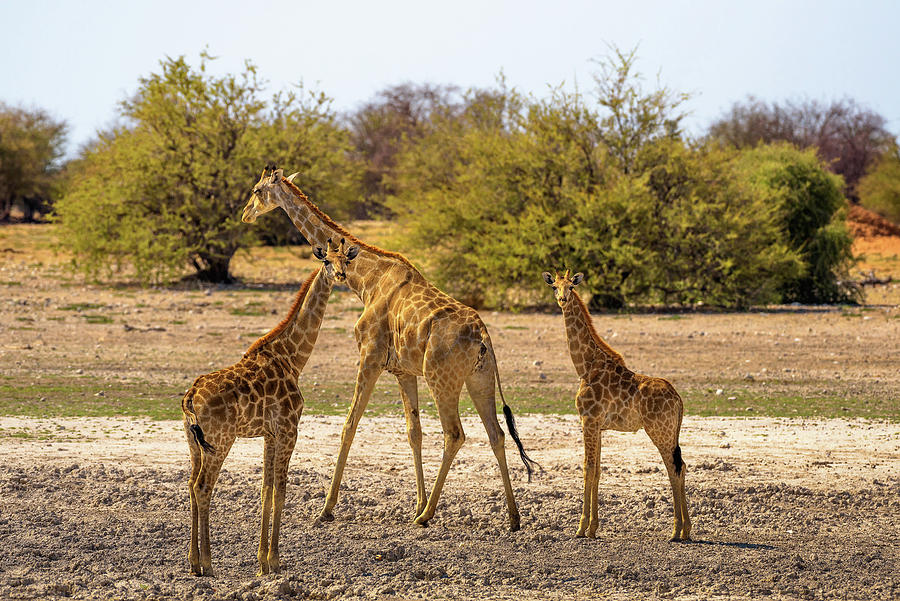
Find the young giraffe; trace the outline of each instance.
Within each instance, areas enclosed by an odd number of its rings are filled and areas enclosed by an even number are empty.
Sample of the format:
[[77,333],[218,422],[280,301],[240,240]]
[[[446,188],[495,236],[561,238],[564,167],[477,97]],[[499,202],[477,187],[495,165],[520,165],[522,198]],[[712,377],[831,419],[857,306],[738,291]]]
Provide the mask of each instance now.
[[[360,246],[358,258],[347,270],[347,285],[366,305],[354,329],[360,357],[354,394],[342,433],[340,449],[331,485],[319,520],[332,521],[343,472],[355,432],[378,377],[385,369],[397,377],[406,418],[408,438],[413,453],[417,488],[417,502],[414,523],[423,527],[432,518],[451,463],[465,438],[458,411],[459,394],[465,384],[487,432],[490,444],[498,462],[505,491],[511,530],[519,530],[520,518],[509,477],[504,446],[504,434],[497,420],[494,390],[500,386],[499,373],[489,334],[476,311],[443,293],[427,281],[403,256],[362,243],[315,206],[291,181],[297,174],[285,178],[281,169],[267,167],[254,187],[241,219],[250,224],[260,215],[279,207],[285,211],[307,240],[313,243],[332,237],[349,239]],[[421,454],[422,436],[418,408],[417,375],[424,377],[435,401],[444,434],[443,458],[431,494],[426,499]],[[500,394],[508,428],[530,477],[532,468],[519,439],[511,412],[500,389]]]
[[672,541],[689,539],[691,527],[684,490],[685,468],[678,440],[683,413],[682,399],[667,380],[636,373],[627,368],[622,357],[602,340],[594,328],[586,306],[574,289],[583,279],[583,274],[577,273],[570,278],[568,269],[564,275],[543,273],[546,283],[553,288],[555,297],[563,312],[569,349],[580,383],[575,401],[582,423],[584,443],[584,479],[583,508],[576,536],[594,537],[598,526],[598,487],[600,471],[601,435],[603,430],[633,432],[643,428],[658,449],[667,469],[673,493],[674,521]]
[[[262,516],[258,558],[260,566],[259,575],[280,571],[278,543],[282,509],[284,505],[288,466],[296,440],[298,423],[305,403],[297,383],[315,343],[334,281],[345,281],[347,268],[358,251],[356,247],[334,246],[329,239],[326,252],[319,248],[313,253],[325,264],[304,282],[286,318],[272,330],[254,343],[234,366],[198,377],[181,401],[191,460],[190,492],[191,510],[191,534],[189,556],[192,572],[196,575],[212,576],[209,529],[209,513],[210,501],[220,468],[237,437],[264,437],[264,472],[262,488]],[[273,515],[271,545],[268,541],[269,513]]]

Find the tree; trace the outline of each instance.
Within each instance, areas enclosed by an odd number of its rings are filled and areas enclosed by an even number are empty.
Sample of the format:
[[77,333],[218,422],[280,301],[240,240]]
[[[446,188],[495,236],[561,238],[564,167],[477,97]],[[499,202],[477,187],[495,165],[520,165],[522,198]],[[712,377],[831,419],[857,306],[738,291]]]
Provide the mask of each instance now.
[[894,143],[894,138],[886,129],[886,120],[881,115],[861,106],[851,99],[845,99],[825,104],[815,101],[769,103],[750,97],[747,101],[733,105],[729,112],[710,126],[708,136],[722,140],[738,148],[752,148],[762,143],[787,142],[801,149],[814,148],[830,170],[843,177],[846,195],[852,200],[858,200],[857,184],[876,159]]
[[396,156],[405,140],[414,140],[422,134],[433,115],[454,110],[457,106],[456,98],[458,91],[456,87],[425,84],[418,85],[407,83],[389,87],[377,93],[374,99],[366,103],[347,118],[357,158],[363,166],[362,189],[364,201],[357,206],[364,213],[355,216],[360,217],[386,212],[385,199],[395,191],[390,182],[396,162]]
[[0,222],[8,220],[13,206],[18,203],[24,212],[26,221],[31,221],[35,212],[47,213],[54,190],[66,139],[67,129],[65,122],[55,120],[44,110],[12,107],[0,102]]
[[[519,307],[548,301],[547,290],[538,274],[547,269],[570,268],[589,272],[585,284],[595,307],[621,308],[630,303],[710,303],[734,307],[779,300],[779,285],[802,270],[799,258],[784,242],[775,205],[738,177],[735,151],[691,148],[676,136],[646,135],[623,162],[622,146],[607,146],[602,112],[586,104],[582,95],[556,90],[549,99],[536,101],[504,89],[467,93],[462,111],[458,117],[436,120],[434,129],[406,147],[397,160],[396,194],[390,202],[406,232],[405,246],[412,247],[444,286],[469,303]],[[633,106],[647,106],[642,97]]]
[[611,54],[597,61],[601,71],[594,75],[598,103],[606,112],[601,121],[600,135],[611,156],[618,161],[620,169],[627,174],[632,171],[638,152],[649,143],[659,139],[680,137],[680,123],[686,115],[677,110],[690,96],[685,93],[677,93],[658,83],[656,89],[648,92],[643,90],[641,83],[642,77],[635,69],[637,47],[626,53],[613,46]]
[[875,162],[870,171],[860,182],[858,188],[861,205],[877,213],[896,224],[900,224],[900,149],[895,145],[890,151],[886,152]]
[[348,208],[356,189],[356,168],[349,159],[349,137],[340,130],[324,94],[279,93],[268,103],[261,98],[263,87],[249,61],[240,75],[212,76],[206,70],[211,57],[203,52],[199,69],[192,68],[183,57],[161,61],[161,71],[140,79],[138,92],[119,106],[124,125],[100,135],[73,166],[69,188],[56,207],[64,241],[75,252],[79,266],[90,274],[131,264],[142,281],[165,280],[191,264],[200,280],[219,282],[230,280],[229,264],[236,251],[254,241],[257,230],[240,223],[240,211],[263,163],[273,160],[301,171],[298,181],[313,199],[338,213]]
[[847,274],[854,261],[851,249],[852,239],[846,225],[846,200],[841,192],[843,183],[840,177],[828,172],[813,149],[799,150],[785,143],[758,147],[741,154],[743,176],[750,185],[755,187],[777,207],[783,232],[791,249],[799,253],[804,265],[803,272],[780,285],[783,298],[786,302],[819,303],[851,302],[859,299],[859,291],[849,281]]

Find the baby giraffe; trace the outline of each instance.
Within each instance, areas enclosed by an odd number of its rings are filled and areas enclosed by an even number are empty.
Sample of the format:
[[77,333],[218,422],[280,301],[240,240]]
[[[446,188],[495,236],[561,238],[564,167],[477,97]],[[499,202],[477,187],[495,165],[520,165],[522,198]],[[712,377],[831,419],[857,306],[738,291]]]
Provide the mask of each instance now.
[[[210,501],[220,468],[237,437],[264,437],[264,471],[262,487],[262,518],[258,553],[259,575],[280,571],[278,544],[281,516],[284,504],[288,465],[296,442],[298,423],[305,403],[297,382],[315,344],[334,281],[345,281],[347,267],[359,251],[357,247],[334,246],[329,239],[326,252],[317,247],[313,254],[325,264],[304,282],[286,318],[272,330],[254,343],[234,366],[198,377],[182,399],[185,429],[190,450],[191,468],[190,482],[191,530],[189,557],[192,572],[196,575],[213,576],[210,552],[209,521]],[[273,515],[271,545],[268,541],[269,514]]]
[[685,469],[679,444],[679,434],[683,413],[681,397],[667,380],[636,373],[627,368],[622,357],[602,340],[594,328],[586,306],[574,289],[583,279],[583,274],[577,273],[570,278],[568,269],[564,275],[543,273],[546,283],[553,288],[555,297],[563,312],[569,349],[580,383],[575,402],[582,424],[584,444],[584,486],[582,514],[576,536],[594,538],[598,527],[598,487],[600,471],[601,435],[603,430],[633,432],[643,428],[660,452],[667,470],[673,493],[674,521],[672,541],[689,540],[691,525],[684,491]]

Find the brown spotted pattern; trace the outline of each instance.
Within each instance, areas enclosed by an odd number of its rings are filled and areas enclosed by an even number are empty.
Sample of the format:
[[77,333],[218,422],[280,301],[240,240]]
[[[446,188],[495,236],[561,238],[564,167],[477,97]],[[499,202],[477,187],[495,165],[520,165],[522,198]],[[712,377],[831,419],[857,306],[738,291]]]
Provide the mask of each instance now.
[[[197,378],[182,400],[185,431],[190,449],[191,471],[189,484],[191,509],[191,531],[189,558],[192,572],[197,575],[212,575],[209,532],[209,506],[219,471],[236,438],[263,436],[264,440],[264,471],[262,487],[262,516],[258,552],[259,574],[278,572],[280,568],[278,544],[282,510],[284,506],[288,466],[296,442],[298,423],[305,403],[297,382],[314,346],[335,279],[341,279],[353,250],[330,245],[327,253],[322,253],[325,264],[305,281],[286,319],[251,346],[237,364]],[[271,545],[268,538],[270,513],[272,517]]]
[[[493,452],[498,462],[506,496],[511,530],[519,529],[520,519],[509,477],[504,445],[504,434],[496,417],[495,390],[500,384],[495,356],[487,330],[476,311],[443,293],[430,283],[402,256],[361,242],[323,213],[292,182],[294,175],[285,179],[281,170],[266,168],[254,189],[242,215],[245,222],[252,222],[261,214],[279,207],[284,209],[295,225],[314,246],[330,239],[347,239],[360,246],[359,256],[347,270],[347,284],[366,306],[354,329],[359,351],[359,366],[354,393],[342,433],[341,444],[332,481],[320,519],[331,521],[349,451],[359,422],[379,375],[386,370],[397,378],[406,419],[408,438],[412,450],[416,476],[417,498],[414,522],[422,527],[432,518],[451,463],[465,439],[458,409],[461,388],[465,385],[486,429]],[[444,433],[443,457],[432,491],[426,497],[421,452],[422,435],[419,417],[417,379],[422,375],[434,399]]]
[[556,300],[563,312],[569,349],[580,383],[575,402],[582,424],[584,444],[584,477],[583,508],[576,536],[595,537],[598,526],[598,487],[600,471],[601,435],[603,430],[633,432],[643,428],[659,451],[666,467],[674,497],[674,524],[672,540],[689,540],[691,526],[684,490],[685,470],[678,441],[683,412],[682,400],[674,388],[667,380],[636,373],[626,367],[623,358],[603,341],[594,328],[586,306],[574,289],[584,278],[580,273],[570,277],[568,269],[563,275],[543,273],[544,280],[553,288]]

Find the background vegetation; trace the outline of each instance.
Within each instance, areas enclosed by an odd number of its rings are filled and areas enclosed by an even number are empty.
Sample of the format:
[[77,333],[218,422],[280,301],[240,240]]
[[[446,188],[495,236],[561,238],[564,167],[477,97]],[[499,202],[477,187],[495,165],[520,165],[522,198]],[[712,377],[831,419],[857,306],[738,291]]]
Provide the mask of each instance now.
[[75,255],[76,267],[96,278],[124,269],[141,282],[165,282],[191,271],[202,281],[229,281],[234,252],[251,245],[303,242],[281,212],[251,228],[239,223],[239,212],[262,164],[273,161],[301,173],[298,182],[311,198],[337,219],[376,218],[396,222],[401,247],[443,288],[472,305],[517,308],[548,302],[539,274],[542,270],[571,268],[587,272],[586,287],[594,307],[619,308],[637,304],[746,306],[776,302],[853,302],[858,294],[847,274],[853,263],[845,220],[847,202],[859,202],[896,221],[900,215],[900,155],[882,117],[848,99],[825,104],[812,101],[769,103],[753,98],[737,103],[701,136],[689,136],[682,127],[688,96],[641,77],[634,52],[613,51],[600,61],[589,91],[557,89],[544,99],[521,95],[501,77],[494,88],[462,91],[453,87],[411,83],[388,87],[351,114],[337,115],[325,94],[300,88],[267,95],[250,62],[240,74],[215,77],[207,73],[208,54],[193,68],[184,57],[162,60],[159,71],[140,79],[138,91],[119,105],[119,125],[101,133],[58,173],[66,127],[41,112],[0,105],[0,218],[6,219],[14,202],[23,207],[52,203],[65,247]]

